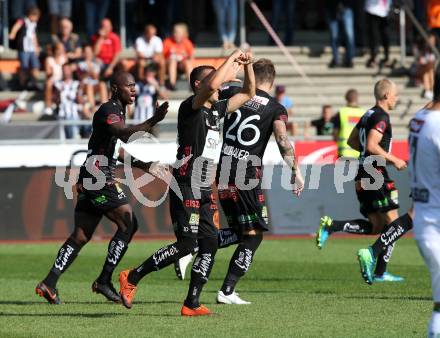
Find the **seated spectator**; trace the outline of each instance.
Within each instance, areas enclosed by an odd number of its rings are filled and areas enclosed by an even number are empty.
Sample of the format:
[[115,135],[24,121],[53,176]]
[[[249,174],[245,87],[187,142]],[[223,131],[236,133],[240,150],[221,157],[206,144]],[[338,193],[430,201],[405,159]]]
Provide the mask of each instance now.
[[292,119],[293,115],[293,102],[285,93],[285,86],[281,85],[277,85],[275,88],[275,96],[278,102],[285,107],[288,113],[289,119],[288,123],[287,121],[287,126],[288,130],[293,137],[296,133],[297,125],[293,121]]
[[[13,26],[9,35],[9,39],[14,40],[18,53],[20,63],[19,80],[20,87],[23,88],[27,87],[31,89],[36,89],[36,80],[38,76],[40,65],[38,57],[40,52],[40,48],[36,32],[37,24],[40,17],[40,10],[36,7],[30,7],[26,13],[26,17],[18,19]],[[28,75],[30,81],[28,81]]]
[[423,83],[423,91],[421,95],[424,99],[432,100],[433,96],[434,75],[435,63],[435,55],[432,51],[431,46],[436,46],[436,37],[432,32],[429,36],[429,43],[427,43],[423,37],[420,37],[416,43],[414,52],[415,62],[415,71],[416,83]]
[[[71,64],[65,63],[62,68],[62,80],[55,83],[54,87],[56,90],[56,94],[58,105],[58,118],[61,120],[65,120],[76,121],[80,120],[79,105],[81,101],[80,85],[79,81],[73,79],[73,72]],[[79,138],[80,134],[80,127],[71,125],[73,126],[66,126],[64,127],[66,139]]]
[[118,63],[119,55],[121,51],[121,42],[119,36],[113,32],[112,22],[106,18],[101,21],[101,25],[98,33],[92,36],[91,38],[94,50],[94,54],[101,63],[100,80],[99,84],[100,96],[103,102],[108,101],[108,96],[107,83],[113,73],[115,68]]
[[156,35],[157,31],[155,26],[151,24],[145,26],[144,35],[137,38],[135,42],[135,47],[138,65],[137,66],[138,73],[135,75],[141,80],[145,73],[145,68],[147,64],[152,62],[156,63],[159,67],[158,71],[159,73],[159,83],[162,87],[164,85],[165,77],[165,62],[163,54],[163,44],[161,39]]
[[193,44],[188,37],[188,29],[186,24],[181,23],[174,25],[172,36],[164,40],[164,54],[167,65],[168,73],[168,88],[171,90],[175,90],[178,72],[185,73],[188,80],[191,69],[191,63],[194,52],[194,48]]
[[45,61],[46,82],[45,85],[45,114],[52,115],[52,99],[53,87],[56,82],[61,81],[63,76],[63,72],[62,67],[67,61],[67,56],[64,47],[64,45],[60,42],[55,43],[52,49],[52,56],[47,57]]
[[[84,52],[83,54],[84,60],[78,63],[77,67],[78,71],[78,76],[81,81],[81,86],[83,91],[86,95],[87,99],[86,105],[92,110],[96,107],[95,94],[96,90],[98,89],[99,83],[100,64],[93,54],[92,46],[88,45],[84,47]],[[100,98],[102,103],[102,98]]]
[[80,40],[78,35],[72,32],[73,28],[72,22],[68,18],[64,18],[59,21],[58,33],[53,35],[52,36],[52,44],[59,42],[63,43],[69,62],[76,61],[81,58],[82,54],[81,45]]
[[306,126],[306,130],[305,134],[307,135],[306,138],[308,138],[308,131],[309,125],[311,125],[316,128],[316,135],[321,136],[333,136],[334,129],[334,125],[332,119],[333,115],[334,115],[332,106],[330,105],[323,105],[322,108],[321,117],[317,119],[313,120]]
[[[149,64],[145,69],[145,73],[141,80],[136,83],[136,89],[137,97],[134,112],[134,119],[141,121],[144,121],[152,117],[154,113],[158,98],[165,98],[165,94],[161,91],[159,83],[157,80],[158,70],[158,66],[154,64]],[[152,133],[156,135],[156,130]]]

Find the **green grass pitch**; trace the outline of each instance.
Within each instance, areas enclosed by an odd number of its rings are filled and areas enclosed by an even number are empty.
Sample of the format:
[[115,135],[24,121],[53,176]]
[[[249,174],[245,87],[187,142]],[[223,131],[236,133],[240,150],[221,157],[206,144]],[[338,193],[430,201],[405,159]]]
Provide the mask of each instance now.
[[[133,308],[128,310],[119,305],[107,302],[102,297],[91,292],[91,284],[99,273],[106,251],[107,243],[91,243],[85,247],[76,261],[61,279],[58,286],[64,304],[59,306],[49,305],[34,293],[35,284],[44,277],[52,263],[59,244],[1,244],[0,249],[0,337],[210,337],[425,337],[432,306],[429,275],[413,239],[406,238],[398,242],[389,268],[390,272],[402,275],[407,279],[402,283],[375,284],[370,287],[361,280],[355,254],[358,248],[366,246],[373,238],[332,238],[321,252],[315,248],[313,239],[266,240],[262,244],[248,274],[239,284],[237,289],[243,298],[253,303],[247,306],[215,305],[215,295],[223,280],[233,248],[219,250],[209,283],[205,287],[201,301],[216,313],[212,316],[201,318],[181,318],[180,308],[187,291],[188,281],[177,280],[171,267],[146,277],[140,284]],[[139,241],[132,244],[114,276],[115,285],[118,289],[117,277],[120,270],[139,264],[165,241]]]

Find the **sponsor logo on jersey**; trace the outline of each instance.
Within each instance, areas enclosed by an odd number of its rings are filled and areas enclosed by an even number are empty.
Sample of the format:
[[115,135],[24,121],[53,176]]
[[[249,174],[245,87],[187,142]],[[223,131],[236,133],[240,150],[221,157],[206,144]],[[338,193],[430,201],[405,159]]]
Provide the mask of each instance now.
[[117,114],[109,114],[107,117],[107,121],[106,119],[107,124],[112,124],[117,123],[121,121],[121,117]]

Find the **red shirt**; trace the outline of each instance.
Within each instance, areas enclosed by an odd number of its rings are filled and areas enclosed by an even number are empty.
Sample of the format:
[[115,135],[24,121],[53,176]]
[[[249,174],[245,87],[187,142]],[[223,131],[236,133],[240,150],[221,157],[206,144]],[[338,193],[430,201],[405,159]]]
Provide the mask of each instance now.
[[[99,53],[97,54],[97,58],[101,60],[106,66],[111,63],[115,55],[121,51],[121,44],[120,39],[116,33],[111,32],[103,41],[100,47]],[[96,33],[91,39],[93,45],[95,45],[99,37]]]
[[181,43],[177,43],[173,38],[168,38],[164,40],[163,48],[163,52],[166,59],[174,58],[178,61],[182,61],[191,58],[194,52],[194,47],[191,41],[186,37]]

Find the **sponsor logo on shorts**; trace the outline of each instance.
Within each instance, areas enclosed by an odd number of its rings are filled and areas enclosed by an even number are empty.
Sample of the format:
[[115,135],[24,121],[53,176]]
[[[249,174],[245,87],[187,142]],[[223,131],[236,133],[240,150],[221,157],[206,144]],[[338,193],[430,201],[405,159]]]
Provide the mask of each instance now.
[[97,204],[101,205],[104,204],[108,202],[107,197],[104,195],[100,195],[102,196],[99,196],[95,198],[94,198],[93,202],[95,203],[93,204]]
[[194,225],[198,226],[199,225],[199,221],[200,217],[199,214],[195,213],[193,213],[190,215],[189,224],[193,226]]

